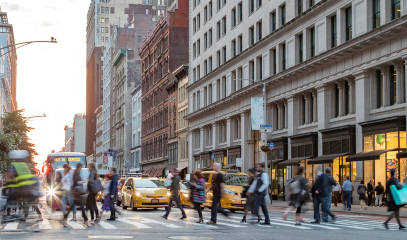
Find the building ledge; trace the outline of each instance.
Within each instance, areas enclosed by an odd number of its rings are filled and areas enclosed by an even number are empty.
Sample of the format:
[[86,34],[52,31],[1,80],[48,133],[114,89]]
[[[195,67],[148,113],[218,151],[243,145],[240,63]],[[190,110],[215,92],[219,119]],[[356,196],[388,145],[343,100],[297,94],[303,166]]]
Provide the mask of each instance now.
[[329,123],[337,123],[353,119],[355,119],[355,115],[354,113],[352,114],[347,115],[334,118],[329,119]]
[[391,112],[396,110],[405,111],[405,109],[407,105],[406,103],[400,103],[402,104],[397,104],[389,106],[383,107],[377,109],[373,109],[368,113],[372,115],[380,113],[384,113]]

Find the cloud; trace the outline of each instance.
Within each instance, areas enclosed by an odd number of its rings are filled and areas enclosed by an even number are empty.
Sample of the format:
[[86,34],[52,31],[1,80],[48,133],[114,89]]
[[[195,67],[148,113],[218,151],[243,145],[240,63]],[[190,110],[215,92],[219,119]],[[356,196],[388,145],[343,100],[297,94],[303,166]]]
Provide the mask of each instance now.
[[49,21],[43,21],[40,25],[40,27],[51,27],[55,25],[55,24]]
[[1,9],[3,10],[1,11],[11,11],[15,12],[20,11],[26,11],[28,10],[24,7],[20,5],[13,3],[2,2],[1,5],[5,7]]

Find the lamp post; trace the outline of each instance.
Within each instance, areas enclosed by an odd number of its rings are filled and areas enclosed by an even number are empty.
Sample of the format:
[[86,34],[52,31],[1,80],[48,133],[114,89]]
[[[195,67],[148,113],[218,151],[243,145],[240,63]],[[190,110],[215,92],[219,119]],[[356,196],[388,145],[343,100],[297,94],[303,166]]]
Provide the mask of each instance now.
[[43,118],[47,117],[45,113],[41,115],[36,115],[27,117],[23,117],[23,118],[28,119],[39,118]]
[[[14,44],[5,46],[5,47],[0,48],[0,51],[7,48],[14,48],[15,50],[22,47],[35,43],[57,43],[57,40],[53,37],[52,36],[50,40],[48,40],[32,41],[28,41]],[[9,51],[6,52],[0,55],[0,57],[1,57],[9,53]]]

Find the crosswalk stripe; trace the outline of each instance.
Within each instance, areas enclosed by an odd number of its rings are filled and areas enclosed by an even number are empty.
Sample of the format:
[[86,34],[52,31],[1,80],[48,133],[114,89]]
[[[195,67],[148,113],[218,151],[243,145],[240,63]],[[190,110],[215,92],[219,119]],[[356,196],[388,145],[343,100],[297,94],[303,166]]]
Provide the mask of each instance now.
[[[226,220],[224,219],[222,219],[222,222],[218,221],[217,220],[217,225],[223,225],[236,228],[243,228],[248,226],[242,225],[233,224],[229,223],[225,223]],[[192,217],[188,217],[195,220],[198,220],[198,218]],[[237,221],[229,220],[227,221],[231,222],[235,222]]]
[[101,221],[97,224],[100,226],[105,229],[117,229],[117,227],[115,227],[115,226],[111,224],[106,222],[107,221]]
[[[212,225],[198,223],[192,222],[188,220],[186,220],[182,222],[188,225],[192,225],[206,228],[217,228],[216,226]],[[168,220],[175,221],[179,222],[177,221],[181,221],[175,218],[168,218]],[[190,219],[193,217],[187,217]]]
[[145,224],[137,222],[134,222],[132,218],[132,220],[124,218],[118,218],[117,220],[124,223],[132,225],[140,229],[144,229],[151,228],[151,227]]
[[168,223],[169,222],[162,222],[158,221],[148,218],[140,218],[141,221],[147,223],[151,223],[160,225],[170,228],[181,228],[181,226],[176,225]]
[[[301,225],[305,226],[321,228],[331,230],[340,230],[341,228],[334,227],[323,225],[317,224],[301,223]],[[274,218],[270,218],[271,220],[281,222],[288,222],[294,224],[295,224],[295,221],[286,220],[282,219]]]
[[51,225],[49,221],[49,220],[44,218],[43,221],[42,220],[39,224],[39,229],[42,230],[48,230],[52,229]]
[[78,230],[81,230],[86,229],[84,228],[86,227],[81,224],[76,222],[70,221],[68,221],[67,224],[68,224],[70,228]]
[[[321,225],[325,226],[329,225],[330,226],[337,226],[342,227],[355,229],[362,230],[368,230],[372,228],[369,228],[363,227],[351,225],[347,223],[341,223],[341,222],[337,220],[336,222],[335,220],[335,224],[329,223],[321,223]],[[303,220],[309,221],[311,221],[313,220],[307,218]]]
[[[299,226],[291,224],[287,224],[279,222],[278,222],[271,220],[270,223],[272,225],[284,226],[294,228],[305,230],[309,230],[312,228],[304,226]],[[258,226],[268,226],[266,225],[262,225],[258,224]]]
[[11,223],[7,223],[3,229],[3,230],[7,231],[11,231],[19,229],[18,228],[19,223],[17,222],[9,222]]

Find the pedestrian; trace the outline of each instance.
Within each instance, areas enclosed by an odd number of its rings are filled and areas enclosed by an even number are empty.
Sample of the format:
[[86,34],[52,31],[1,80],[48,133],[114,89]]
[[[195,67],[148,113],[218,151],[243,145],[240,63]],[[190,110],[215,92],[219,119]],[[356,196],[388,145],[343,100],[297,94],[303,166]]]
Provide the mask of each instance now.
[[110,205],[111,206],[109,206],[111,214],[110,213],[110,218],[106,219],[109,221],[115,221],[116,217],[116,212],[118,212],[115,207],[116,199],[117,201],[118,189],[118,177],[116,173],[116,168],[111,168],[111,180],[109,189],[110,199],[109,197]]
[[71,210],[72,211],[74,207],[75,209],[75,205],[76,203],[80,207],[82,212],[82,216],[84,220],[84,224],[87,228],[88,226],[88,218],[86,214],[85,205],[85,201],[87,197],[87,193],[83,186],[83,185],[86,181],[82,181],[80,173],[82,169],[82,164],[78,163],[74,172],[73,173],[73,178],[72,193],[75,204],[69,206],[69,207],[65,213],[63,223],[64,227],[67,227],[67,218]]
[[248,193],[250,194],[254,194],[255,199],[254,208],[254,213],[258,218],[260,221],[259,212],[259,208],[260,206],[264,215],[265,219],[264,223],[260,223],[263,225],[270,225],[270,220],[265,198],[268,192],[269,182],[269,178],[267,173],[263,171],[264,167],[264,163],[260,163],[256,164],[257,175],[253,183],[249,189]]
[[61,203],[61,207],[62,215],[66,214],[65,213],[66,208],[67,204],[72,207],[73,217],[70,221],[77,221],[76,216],[76,207],[74,203],[73,194],[72,196],[73,178],[73,171],[69,165],[70,164],[64,164],[63,169],[64,169],[63,174],[61,181],[62,186],[61,189],[63,191],[62,196]]
[[318,169],[314,182],[314,183],[312,186],[311,190],[313,202],[314,220],[314,221],[310,222],[314,224],[319,224],[320,222],[320,209],[321,201],[317,193],[316,194],[317,186],[318,185],[316,185],[318,177],[322,175],[322,171],[321,171]]
[[201,205],[206,202],[205,185],[205,181],[202,175],[202,172],[198,169],[193,172],[193,178],[191,182],[189,183],[191,187],[191,193],[192,199],[191,199],[194,206],[194,207],[198,213],[199,217],[199,221],[196,223],[204,223],[203,218]]
[[97,170],[94,163],[90,163],[88,168],[89,168],[88,189],[89,192],[87,200],[87,208],[89,209],[91,217],[91,223],[97,222],[100,220],[99,216],[99,212],[97,206],[96,197],[100,189],[99,188],[98,184],[99,180],[99,176],[97,172]]
[[304,221],[301,217],[302,206],[303,206],[307,199],[308,193],[307,189],[308,181],[307,179],[303,177],[304,171],[304,167],[300,166],[297,170],[297,173],[295,177],[289,181],[287,189],[288,189],[288,193],[289,205],[290,207],[287,208],[283,215],[284,220],[287,220],[288,213],[290,209],[295,208],[296,208],[296,221],[295,225],[300,225]]
[[392,212],[391,213],[388,218],[384,223],[385,228],[389,230],[388,224],[391,219],[395,217],[398,223],[399,227],[400,230],[405,228],[406,227],[401,224],[399,213],[400,213],[400,208],[401,206],[395,204],[394,200],[393,199],[393,195],[390,189],[391,186],[394,185],[398,188],[396,189],[401,189],[402,187],[399,182],[397,178],[395,176],[395,170],[394,168],[390,170],[390,174],[391,176],[388,180],[386,186],[386,191],[388,202],[387,200],[388,207],[388,211]]
[[208,191],[212,191],[213,195],[212,199],[211,214],[211,220],[206,224],[216,224],[217,220],[217,213],[219,212],[223,214],[224,216],[228,216],[228,213],[222,208],[220,203],[221,199],[225,196],[224,181],[224,177],[222,173],[220,171],[222,166],[218,163],[214,163],[213,168],[216,173],[212,177],[212,181]]
[[324,173],[323,173],[319,176],[318,176],[315,184],[316,186],[315,193],[320,200],[322,209],[322,214],[323,214],[322,218],[323,222],[328,222],[328,214],[331,218],[333,223],[336,219],[336,217],[332,212],[330,208],[331,207],[332,195],[332,186],[335,186],[337,183],[333,177],[331,175],[331,170],[330,168],[326,168]]
[[181,220],[186,219],[187,217],[184,210],[180,200],[180,194],[179,196],[180,186],[180,179],[179,172],[177,169],[173,169],[173,175],[170,187],[169,186],[171,195],[170,198],[170,199],[165,215],[162,216],[163,218],[167,220],[169,214],[170,214],[173,203],[174,201],[180,210],[182,214]]
[[374,190],[374,186],[373,179],[371,179],[367,185],[368,202],[368,206],[374,205],[373,204]]
[[[357,192],[359,196],[360,206],[362,210],[363,208],[366,210],[367,210],[367,206],[368,204],[366,196],[367,187],[364,185],[364,181],[362,180],[361,179],[360,184],[357,189]],[[363,203],[365,204],[362,204]]]
[[382,182],[378,182],[378,184],[375,188],[376,197],[375,202],[375,206],[383,206],[383,200],[384,188],[382,184],[380,183]]
[[341,187],[339,183],[338,183],[332,188],[333,194],[333,203],[336,208],[339,201],[340,203],[340,195]]
[[353,185],[351,181],[349,176],[347,176],[345,181],[342,186],[343,191],[343,195],[344,209],[345,210],[351,211],[351,207],[352,201],[351,202],[352,197]]
[[244,198],[246,198],[246,203],[244,206],[244,212],[243,217],[241,221],[243,223],[245,223],[248,212],[253,210],[254,208],[254,196],[252,195],[248,195],[248,191],[251,185],[252,184],[253,184],[256,172],[257,171],[253,168],[250,168],[248,171],[248,184],[243,187],[242,196]]
[[110,174],[106,174],[104,178],[104,185],[103,196],[104,196],[103,200],[103,204],[101,210],[100,218],[102,218],[103,213],[106,212],[110,211],[110,192],[109,192],[111,181],[111,176]]

